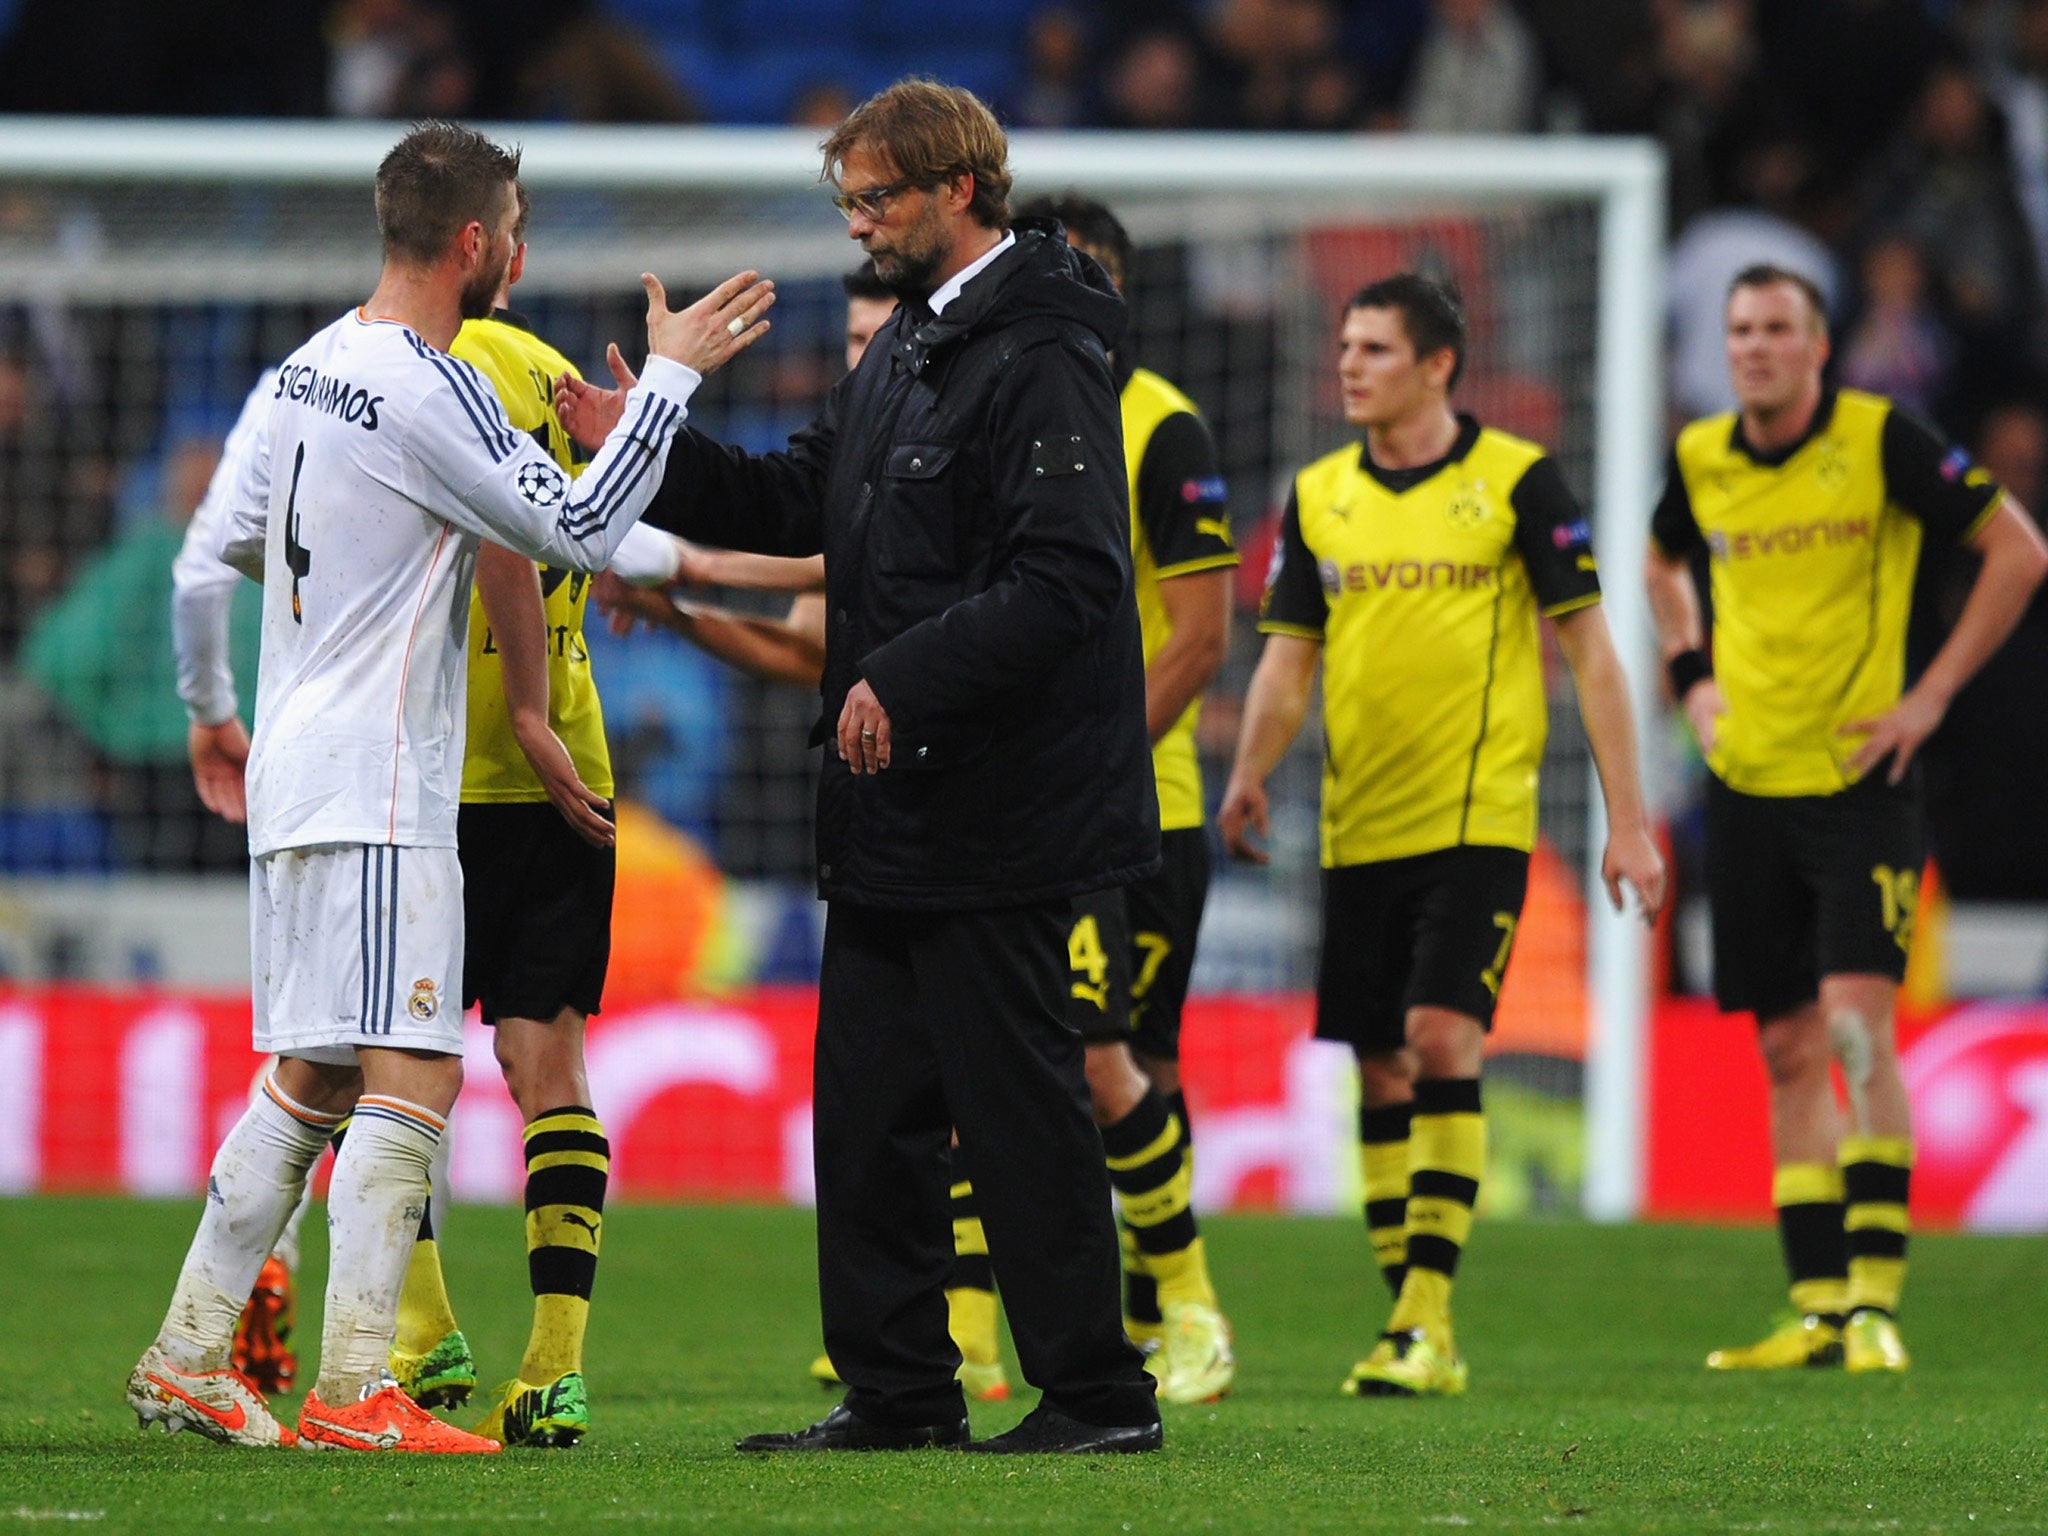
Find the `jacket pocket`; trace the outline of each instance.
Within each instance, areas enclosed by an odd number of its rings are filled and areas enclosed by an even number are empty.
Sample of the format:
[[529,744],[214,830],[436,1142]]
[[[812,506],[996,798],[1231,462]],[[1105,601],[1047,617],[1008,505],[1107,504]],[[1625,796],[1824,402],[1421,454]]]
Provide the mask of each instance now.
[[888,575],[946,579],[958,575],[956,525],[957,477],[954,472],[958,444],[913,441],[892,446],[885,465],[883,494],[868,536],[876,569]]

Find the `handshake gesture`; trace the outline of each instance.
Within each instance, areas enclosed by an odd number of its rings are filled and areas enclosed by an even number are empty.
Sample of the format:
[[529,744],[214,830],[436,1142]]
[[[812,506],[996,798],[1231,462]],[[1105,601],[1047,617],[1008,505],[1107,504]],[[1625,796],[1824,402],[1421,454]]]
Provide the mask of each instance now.
[[[648,297],[647,324],[648,353],[670,359],[707,376],[767,333],[771,324],[762,317],[775,301],[774,284],[750,270],[735,275],[683,310],[670,310],[664,285],[651,274],[643,273],[641,280]],[[596,450],[622,415],[626,393],[638,380],[615,343],[608,346],[607,359],[618,387],[609,390],[566,373],[555,382],[555,406],[559,417],[572,438],[586,448]]]

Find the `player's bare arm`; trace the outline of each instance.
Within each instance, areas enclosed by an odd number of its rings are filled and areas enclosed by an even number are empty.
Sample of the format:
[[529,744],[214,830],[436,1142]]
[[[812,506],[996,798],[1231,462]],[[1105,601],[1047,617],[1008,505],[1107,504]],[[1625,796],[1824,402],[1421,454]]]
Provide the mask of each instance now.
[[713,657],[753,676],[816,690],[822,675],[824,661],[823,626],[797,623],[797,610],[811,600],[808,595],[798,598],[788,621],[738,614],[709,606],[675,603],[665,592],[632,586],[605,572],[596,579],[591,594],[614,634],[625,635],[642,623],[676,632]]
[[2021,617],[2048,568],[2048,544],[2023,509],[2008,495],[1968,543],[1984,560],[1952,632],[1920,678],[1884,716],[1843,725],[1841,734],[1866,738],[1849,760],[1848,769],[1859,779],[1890,756],[1889,783],[1899,784],[1917,751],[1940,724],[1954,696],[2002,644]]
[[824,564],[822,555],[798,558],[765,555],[707,547],[678,539],[681,545],[678,584],[799,593],[822,592],[824,585]]
[[1160,581],[1159,594],[1171,633],[1146,669],[1146,702],[1148,737],[1155,744],[1170,731],[1190,704],[1209,686],[1225,657],[1228,645],[1231,573],[1227,568],[1189,573]]
[[1277,634],[1268,636],[1246,698],[1235,757],[1218,816],[1218,828],[1231,857],[1262,865],[1271,857],[1250,835],[1269,836],[1266,780],[1298,734],[1309,709],[1317,666],[1321,658],[1321,641],[1300,636]]
[[1667,898],[1667,869],[1649,826],[1641,785],[1635,731],[1625,675],[1600,606],[1591,604],[1553,620],[1561,652],[1573,676],[1583,720],[1599,776],[1608,824],[1608,837],[1602,860],[1602,876],[1614,911],[1624,910],[1623,883],[1634,887],[1644,922],[1654,923]]
[[597,847],[614,846],[616,834],[612,824],[599,813],[609,803],[582,783],[568,750],[549,724],[550,685],[548,676],[546,618],[537,569],[533,562],[486,540],[479,548],[475,584],[496,649],[514,737],[553,805],[580,837]]
[[[1653,545],[1646,560],[1646,584],[1662,660],[1668,667],[1674,658],[1689,652],[1705,652],[1705,631],[1696,590],[1688,563],[1666,556]],[[1726,713],[1726,703],[1718,684],[1710,673],[1689,684],[1683,695],[1674,700],[1683,712],[1703,755],[1712,751],[1716,743],[1719,718]]]

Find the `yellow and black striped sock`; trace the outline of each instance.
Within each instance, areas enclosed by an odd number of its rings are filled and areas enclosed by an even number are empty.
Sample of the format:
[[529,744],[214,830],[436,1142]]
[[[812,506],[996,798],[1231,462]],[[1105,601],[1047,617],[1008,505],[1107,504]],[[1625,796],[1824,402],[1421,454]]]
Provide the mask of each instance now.
[[520,1380],[539,1387],[582,1368],[582,1350],[599,1251],[603,1207],[608,1182],[609,1146],[600,1120],[585,1106],[567,1106],[542,1112],[524,1128],[527,1169],[525,1200],[530,1283],[535,1299],[534,1323],[519,1371]]
[[1180,1121],[1157,1091],[1151,1088],[1123,1118],[1101,1132],[1110,1177],[1121,1216],[1140,1266],[1155,1282],[1160,1310],[1186,1300],[1213,1307],[1217,1303],[1191,1203],[1192,1170]]
[[1783,1165],[1774,1171],[1772,1194],[1784,1260],[1790,1283],[1790,1302],[1800,1313],[1817,1316],[1839,1326],[1847,1311],[1848,1259],[1844,1241],[1843,1174],[1834,1166],[1801,1163]]
[[1409,1165],[1412,1104],[1361,1106],[1359,1117],[1364,1216],[1376,1260],[1392,1296],[1399,1298],[1407,1268],[1407,1213],[1410,1174]]
[[1424,1079],[1417,1081],[1411,1122],[1405,1277],[1388,1324],[1389,1332],[1424,1327],[1450,1331],[1450,1290],[1468,1237],[1485,1161],[1486,1133],[1478,1078]]
[[[1120,1226],[1124,1277],[1126,1331],[1137,1341],[1156,1336],[1163,1325],[1157,1282],[1147,1269],[1133,1232],[1128,1226]],[[1184,1091],[1178,1090],[1160,1095],[1181,1126],[1184,1156],[1191,1168],[1193,1151],[1192,1125],[1188,1115]]]
[[946,1287],[949,1316],[949,1331],[965,1362],[984,1366],[999,1361],[994,1278],[986,1238],[971,1180],[960,1180],[950,1187],[955,1256]]
[[1850,1312],[1869,1309],[1895,1315],[1903,1286],[1909,1231],[1909,1191],[1913,1148],[1909,1137],[1848,1136],[1842,1139],[1838,1150],[1845,1204],[1844,1226],[1847,1263],[1847,1307]]
[[1188,1159],[1192,1161],[1194,1140],[1192,1123],[1184,1090],[1177,1089],[1169,1093],[1160,1094],[1170,1112],[1179,1120],[1182,1130],[1182,1138]]

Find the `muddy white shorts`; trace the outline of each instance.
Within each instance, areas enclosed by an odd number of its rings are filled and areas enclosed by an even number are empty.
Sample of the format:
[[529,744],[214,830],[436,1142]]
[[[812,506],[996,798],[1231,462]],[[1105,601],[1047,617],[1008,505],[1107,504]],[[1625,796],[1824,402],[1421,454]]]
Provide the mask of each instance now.
[[455,849],[352,844],[328,844],[280,850],[251,861],[251,906],[254,1043],[256,1050],[333,1064],[349,1064],[362,1046],[460,1054],[462,1049],[463,897],[461,869]]

